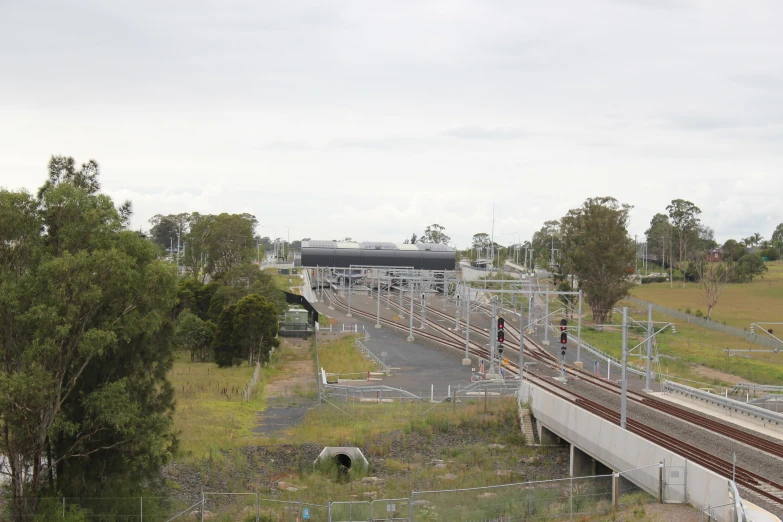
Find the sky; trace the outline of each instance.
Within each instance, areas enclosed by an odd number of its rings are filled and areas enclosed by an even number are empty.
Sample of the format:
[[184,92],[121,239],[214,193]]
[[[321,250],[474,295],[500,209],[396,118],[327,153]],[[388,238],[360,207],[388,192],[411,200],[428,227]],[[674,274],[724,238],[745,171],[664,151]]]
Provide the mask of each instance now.
[[460,248],[468,245],[473,234],[493,231],[499,244],[528,239],[546,220],[557,219],[589,197],[612,196],[632,206],[630,233],[642,237],[652,217],[676,197],[694,201],[719,241],[759,233],[768,238],[783,218],[783,64],[783,3],[778,0],[563,0],[556,2],[516,0],[277,1],[1,0],[0,5],[0,188],[34,190],[45,181],[48,158],[56,154],[100,162],[103,190],[119,203],[130,198],[134,207],[133,227],[148,229],[151,215],[184,212],[254,214],[264,237],[401,241],[437,222]]

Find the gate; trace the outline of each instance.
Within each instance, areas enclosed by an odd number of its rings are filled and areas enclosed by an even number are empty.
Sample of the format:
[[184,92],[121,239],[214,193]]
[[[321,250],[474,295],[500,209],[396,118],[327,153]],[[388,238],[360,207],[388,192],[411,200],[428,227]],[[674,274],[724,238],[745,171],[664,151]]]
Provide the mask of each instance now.
[[686,483],[687,475],[687,466],[667,466],[665,469],[665,482],[663,499],[665,503],[686,503],[687,497]]
[[371,517],[374,522],[379,521],[412,521],[412,507],[411,500],[407,498],[401,499],[381,499],[372,501],[371,506]]
[[329,504],[329,522],[370,522],[372,519],[372,509],[370,501],[356,501],[354,502],[333,502]]

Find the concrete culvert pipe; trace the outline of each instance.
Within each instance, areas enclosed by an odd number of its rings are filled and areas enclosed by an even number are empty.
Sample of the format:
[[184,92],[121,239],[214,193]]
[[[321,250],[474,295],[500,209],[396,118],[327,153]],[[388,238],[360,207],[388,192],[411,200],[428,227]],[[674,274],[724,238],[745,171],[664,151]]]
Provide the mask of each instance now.
[[360,467],[369,468],[369,463],[358,447],[325,447],[319,455],[314,464],[314,465],[319,461],[324,462],[329,458],[341,468],[346,470],[351,469],[354,462]]
[[346,470],[350,470],[352,465],[352,460],[350,456],[344,453],[339,453],[333,456],[334,461],[336,462],[339,468]]

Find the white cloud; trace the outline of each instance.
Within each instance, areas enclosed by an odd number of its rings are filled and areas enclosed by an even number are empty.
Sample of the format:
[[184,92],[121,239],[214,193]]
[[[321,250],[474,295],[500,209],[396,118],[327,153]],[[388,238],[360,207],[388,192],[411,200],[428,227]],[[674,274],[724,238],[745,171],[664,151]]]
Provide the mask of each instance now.
[[196,0],[184,12],[179,3],[77,0],[75,7],[52,1],[36,4],[15,0],[0,3],[0,68],[11,81],[0,82],[0,186],[35,188],[43,182],[49,154],[69,154],[81,162],[93,157],[102,164],[104,189],[119,201],[132,198],[136,211],[134,226],[144,226],[152,214],[185,211],[254,213],[268,236],[291,228],[291,236],[400,240],[436,221],[463,246],[475,232],[492,230],[491,204],[496,203],[495,238],[528,237],[547,219],[556,219],[591,196],[610,195],[633,206],[631,234],[642,235],[652,216],[674,198],[690,199],[704,210],[703,221],[715,228],[717,239],[771,233],[770,225],[781,222],[783,103],[780,99],[783,3],[761,0],[752,9],[735,2],[627,0],[567,1],[563,3],[458,1],[336,2],[217,4]]

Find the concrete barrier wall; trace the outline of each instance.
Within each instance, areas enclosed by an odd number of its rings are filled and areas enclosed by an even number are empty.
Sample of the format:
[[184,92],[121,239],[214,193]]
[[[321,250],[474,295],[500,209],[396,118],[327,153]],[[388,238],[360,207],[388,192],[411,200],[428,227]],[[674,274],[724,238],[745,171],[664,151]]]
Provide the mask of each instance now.
[[[529,399],[531,410],[537,422],[597,460],[618,472],[649,466],[665,461],[668,473],[673,469],[680,471],[678,479],[669,478],[664,496],[667,501],[684,501],[698,508],[708,504],[712,506],[726,505],[730,502],[727,479],[645,439],[619,427],[542,389],[529,383],[522,383],[520,390],[520,400]],[[647,469],[634,472],[629,479],[650,493],[657,496],[659,480],[658,467],[654,466]],[[718,520],[729,522],[730,515],[727,508],[720,508],[716,512]],[[683,484],[678,489],[675,484]]]

